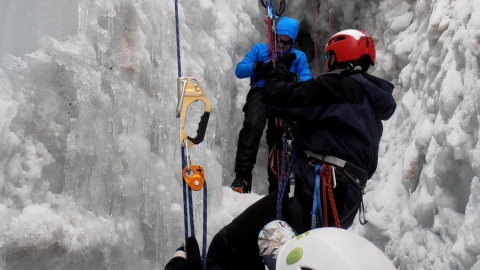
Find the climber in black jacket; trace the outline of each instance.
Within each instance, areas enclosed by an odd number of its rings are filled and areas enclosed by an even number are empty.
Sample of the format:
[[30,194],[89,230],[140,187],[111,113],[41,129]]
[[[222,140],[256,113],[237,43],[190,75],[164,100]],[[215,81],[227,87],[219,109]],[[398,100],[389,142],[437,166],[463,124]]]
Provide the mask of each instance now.
[[[362,193],[367,181],[371,178],[377,167],[379,146],[383,130],[382,121],[389,119],[395,111],[396,104],[392,95],[393,84],[366,73],[369,67],[374,64],[376,54],[374,41],[368,33],[351,29],[334,34],[328,41],[325,47],[325,68],[327,72],[319,77],[302,82],[295,82],[289,70],[296,56],[292,54],[279,56],[276,62],[276,68],[269,74],[265,83],[263,101],[270,116],[293,121],[294,159],[292,163],[295,180],[294,196],[290,199],[285,193],[282,197],[282,219],[291,225],[294,230],[300,233],[319,227],[340,227],[346,229],[351,226],[358,210],[362,208]],[[238,269],[261,270],[265,268],[257,244],[257,238],[260,231],[270,221],[277,219],[276,207],[279,202],[276,192],[265,196],[247,209],[215,235],[211,242],[207,256],[207,269],[221,269],[234,270]]]

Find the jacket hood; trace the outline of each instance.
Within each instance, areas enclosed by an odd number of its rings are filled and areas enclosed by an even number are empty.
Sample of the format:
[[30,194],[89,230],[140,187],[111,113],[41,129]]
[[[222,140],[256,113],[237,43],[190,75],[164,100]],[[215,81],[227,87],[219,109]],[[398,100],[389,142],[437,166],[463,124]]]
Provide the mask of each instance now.
[[382,79],[369,74],[364,72],[360,73],[352,74],[352,77],[362,84],[373,108],[375,113],[380,120],[386,120],[390,118],[393,114],[396,108],[396,103],[392,95],[394,87],[391,83]]
[[289,36],[294,42],[298,34],[299,28],[299,24],[297,20],[284,16],[277,23],[276,29],[277,27],[276,33],[279,35],[284,35]]

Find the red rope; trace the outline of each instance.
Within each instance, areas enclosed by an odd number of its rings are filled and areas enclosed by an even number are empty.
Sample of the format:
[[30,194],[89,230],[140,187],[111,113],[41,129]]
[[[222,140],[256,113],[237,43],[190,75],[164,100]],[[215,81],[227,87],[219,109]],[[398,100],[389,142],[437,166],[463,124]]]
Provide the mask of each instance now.
[[331,24],[330,13],[329,0],[326,0],[326,1],[327,17],[329,29],[329,37],[332,36],[332,31]]
[[[335,173],[333,167],[329,166],[323,165],[321,177],[322,183],[322,199],[324,222],[324,227],[329,227],[328,216],[328,210],[329,206],[330,206],[334,221],[335,227],[340,228],[340,221],[336,207],[335,199],[333,194],[332,179],[332,173]],[[327,192],[328,194],[328,201],[327,198]]]
[[321,165],[323,166],[322,171],[322,178],[321,176],[322,184],[322,203],[323,207],[324,227],[328,227],[328,208],[326,192],[327,192],[327,179],[330,177],[327,168],[329,168],[325,165]]
[[276,40],[273,35],[272,24],[273,23],[271,18],[269,17],[268,16],[265,20],[266,24],[267,42],[268,46],[269,57],[272,62],[275,63],[276,57]]
[[[335,227],[340,228],[340,221],[336,207],[336,205],[335,200],[333,195],[332,180],[331,178],[332,174],[330,174],[330,176],[328,179],[329,183],[328,184],[328,189],[329,197],[331,205],[332,211],[334,217]],[[335,174],[333,167],[330,167],[330,168]]]

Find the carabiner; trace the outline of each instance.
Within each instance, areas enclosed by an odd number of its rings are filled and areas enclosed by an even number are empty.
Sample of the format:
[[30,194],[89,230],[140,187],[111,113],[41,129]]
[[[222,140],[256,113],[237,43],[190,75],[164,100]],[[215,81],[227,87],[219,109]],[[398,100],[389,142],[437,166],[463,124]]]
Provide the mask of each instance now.
[[[178,119],[180,116],[180,143],[182,147],[189,147],[194,144],[198,144],[203,141],[205,134],[210,114],[210,103],[197,80],[193,78],[187,77],[178,77],[177,80],[178,102],[176,111]],[[193,103],[200,100],[205,103],[205,110],[201,118],[197,131],[197,135],[193,138],[186,135],[185,130],[185,119],[187,107]],[[188,141],[188,143],[184,142]]]

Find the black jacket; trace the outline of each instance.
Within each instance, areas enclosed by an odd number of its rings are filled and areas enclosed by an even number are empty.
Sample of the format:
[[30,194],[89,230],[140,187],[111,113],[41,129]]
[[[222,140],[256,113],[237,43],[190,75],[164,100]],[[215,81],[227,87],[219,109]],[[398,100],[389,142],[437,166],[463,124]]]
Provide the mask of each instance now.
[[[395,111],[396,103],[392,95],[393,84],[364,72],[345,70],[338,70],[301,83],[288,83],[290,77],[287,70],[282,68],[278,68],[271,72],[264,86],[264,94],[263,101],[266,105],[267,113],[274,117],[294,121],[293,134],[294,140],[300,156],[299,160],[306,160],[302,151],[306,149],[318,154],[335,156],[350,162],[366,171],[370,179],[377,167],[379,144],[383,130],[382,121],[389,119]],[[307,188],[306,193],[312,194],[314,183],[313,175],[305,164],[298,164],[293,169],[296,178],[300,185]]]

